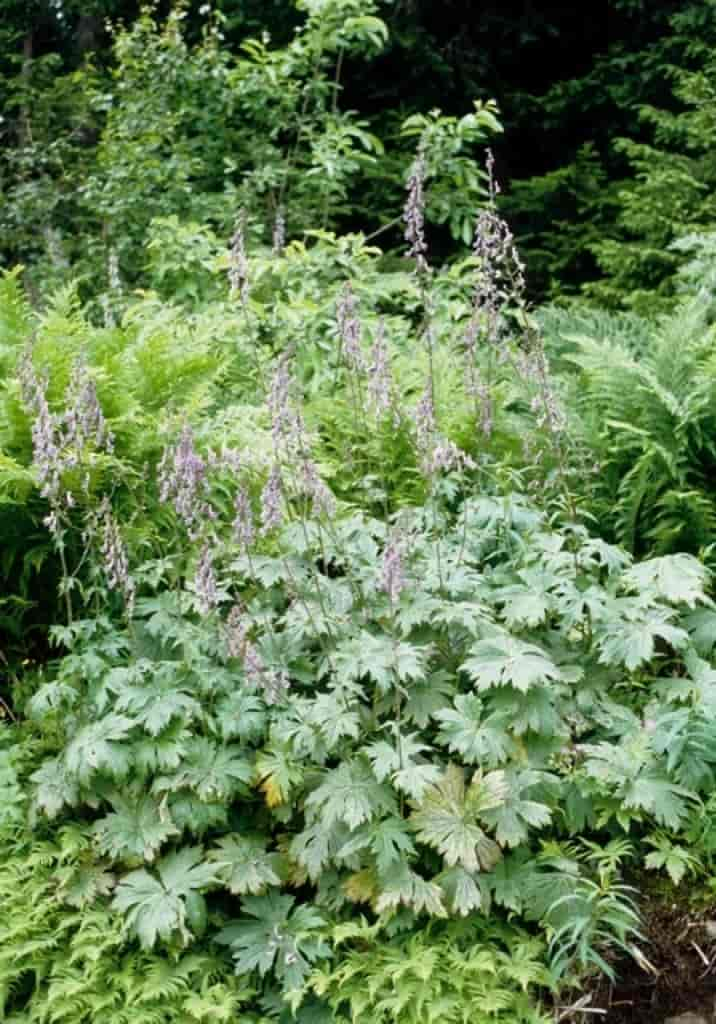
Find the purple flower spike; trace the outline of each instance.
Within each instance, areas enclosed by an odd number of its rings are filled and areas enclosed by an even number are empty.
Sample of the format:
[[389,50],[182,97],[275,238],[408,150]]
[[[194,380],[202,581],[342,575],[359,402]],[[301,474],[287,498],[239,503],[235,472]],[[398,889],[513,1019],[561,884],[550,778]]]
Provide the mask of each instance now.
[[302,490],[312,501],[312,512],[315,517],[319,518],[323,516],[332,517],[335,513],[336,506],[333,494],[320,478],[314,463],[309,459],[305,459],[300,468]]
[[416,268],[420,273],[429,269],[426,257],[427,249],[424,227],[425,200],[424,187],[426,172],[426,166],[424,149],[421,143],[408,180],[408,194],[404,209],[403,219],[405,226],[404,237],[409,246],[408,256],[416,260]]
[[243,485],[237,493],[235,501],[235,517],[233,523],[233,532],[236,542],[245,550],[251,549],[255,539],[255,531],[250,499],[247,488]]
[[388,350],[385,341],[385,331],[384,322],[382,318],[378,325],[374,342],[371,351],[371,362],[368,369],[368,399],[377,416],[381,418],[390,410],[392,401],[393,383],[389,362]]
[[402,550],[402,537],[397,533],[393,533],[390,538],[383,554],[379,588],[387,594],[392,604],[396,604],[406,584],[404,572]]
[[219,598],[215,574],[214,572],[212,551],[208,540],[204,545],[200,555],[195,578],[195,588],[198,599],[201,614],[207,615],[219,604]]
[[177,445],[165,449],[158,470],[160,493],[160,501],[171,502],[177,514],[193,536],[206,518],[211,516],[211,511],[204,497],[208,493],[207,464],[195,449],[193,433],[189,426],[185,425]]
[[415,410],[415,420],[417,444],[418,450],[424,455],[431,450],[436,431],[436,423],[431,380],[428,379]]
[[361,347],[362,327],[357,311],[357,302],[350,281],[344,285],[337,307],[337,321],[341,345],[341,351],[347,365],[357,372],[362,373],[365,369],[365,363]]
[[278,464],[274,464],[270,474],[261,494],[261,533],[264,535],[281,525],[283,517],[282,506],[282,483],[280,470]]
[[123,595],[130,615],[134,603],[135,591],[135,584],[129,574],[127,550],[106,496],[102,501],[101,510],[103,517],[102,552],[107,580],[109,589],[120,591]]

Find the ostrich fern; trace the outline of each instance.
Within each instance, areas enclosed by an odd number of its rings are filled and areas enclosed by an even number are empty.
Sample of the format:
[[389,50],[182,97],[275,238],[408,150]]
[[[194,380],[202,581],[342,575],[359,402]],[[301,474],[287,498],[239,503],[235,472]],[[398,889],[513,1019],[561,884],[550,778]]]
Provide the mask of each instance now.
[[708,325],[703,303],[697,298],[657,324],[650,348],[636,358],[627,341],[618,335],[610,340],[581,335],[569,337],[578,350],[566,357],[582,370],[573,397],[586,444],[592,449],[601,468],[594,492],[596,517],[600,525],[636,554],[663,554],[678,550],[699,551],[712,542],[716,525],[716,357],[713,328]]

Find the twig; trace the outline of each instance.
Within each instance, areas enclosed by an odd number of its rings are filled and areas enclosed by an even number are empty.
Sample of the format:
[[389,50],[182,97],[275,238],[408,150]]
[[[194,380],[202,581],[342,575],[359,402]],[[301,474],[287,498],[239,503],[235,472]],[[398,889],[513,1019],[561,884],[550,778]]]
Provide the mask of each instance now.
[[401,223],[403,219],[403,214],[394,218],[390,221],[366,236],[364,240],[367,243],[379,236],[385,232]]
[[711,963],[706,955],[698,944],[692,939],[690,944],[691,944],[708,970],[711,965]]
[[713,967],[716,962],[716,954],[714,954],[708,966],[704,972],[699,976],[699,980],[701,980],[709,974]]
[[576,1013],[606,1015],[607,1010],[588,1006],[592,999],[592,993],[588,993],[581,997],[574,1003],[567,1007],[556,1007],[559,1016],[557,1018],[558,1022],[566,1019]]

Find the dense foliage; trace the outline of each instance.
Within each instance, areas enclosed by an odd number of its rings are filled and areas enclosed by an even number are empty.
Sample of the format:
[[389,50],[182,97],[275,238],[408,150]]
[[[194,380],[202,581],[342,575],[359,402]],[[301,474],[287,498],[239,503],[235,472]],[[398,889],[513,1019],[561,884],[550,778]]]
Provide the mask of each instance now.
[[[618,972],[627,956],[648,963],[640,917],[644,871],[707,891],[716,876],[716,608],[712,596],[716,406],[708,153],[712,66],[674,72],[685,112],[651,111],[661,150],[622,145],[643,172],[617,194],[594,146],[585,145],[574,164],[517,188],[513,208],[540,217],[564,188],[597,218],[571,227],[557,245],[540,234],[537,272],[567,285],[583,235],[609,275],[590,290],[618,312],[580,303],[531,308],[526,269],[502,210],[490,142],[502,130],[495,103],[485,98],[461,115],[401,110],[383,131],[343,102],[378,53],[391,60],[408,36],[392,40],[379,5],[342,0],[299,0],[288,32],[244,39],[236,52],[223,39],[261,17],[249,4],[233,23],[218,10],[143,12],[113,31],[109,63],[27,55],[18,75],[3,71],[15,135],[2,160],[0,319],[0,782],[0,1016],[9,1021],[203,1022],[546,1022],[569,989]],[[675,54],[695,15],[692,7],[674,19]],[[630,239],[600,229],[619,205]],[[675,255],[652,274],[652,255],[676,239]],[[684,213],[656,238],[665,203]]]
[[[336,224],[344,229],[385,230],[391,246],[401,243],[396,221],[407,152],[397,141],[404,118],[436,109],[459,119],[471,114],[474,100],[497,99],[506,130],[497,153],[500,174],[512,183],[505,207],[529,262],[532,295],[560,298],[586,288],[601,301],[650,311],[648,292],[657,287],[665,305],[671,301],[678,253],[666,250],[673,240],[708,223],[709,161],[701,140],[708,137],[710,56],[716,36],[714,0],[646,6],[638,0],[616,0],[586,13],[558,0],[538,5],[485,3],[480,18],[461,0],[441,4],[388,2],[299,4],[246,0],[239,4],[184,4],[166,21],[157,9],[106,0],[8,5],[0,39],[0,175],[5,201],[0,221],[0,250],[5,260],[49,264],[57,277],[87,252],[75,244],[79,225],[93,240],[93,258],[84,260],[83,274],[107,273],[107,244],[125,252],[120,261],[133,281],[137,270],[128,248],[155,214],[209,218],[225,233],[239,201],[270,211],[270,222],[280,206],[297,204],[294,230]],[[446,182],[451,198],[466,194],[470,179],[461,173]],[[447,232],[434,240],[446,253],[454,247]],[[106,19],[123,19],[124,28],[113,29]]]

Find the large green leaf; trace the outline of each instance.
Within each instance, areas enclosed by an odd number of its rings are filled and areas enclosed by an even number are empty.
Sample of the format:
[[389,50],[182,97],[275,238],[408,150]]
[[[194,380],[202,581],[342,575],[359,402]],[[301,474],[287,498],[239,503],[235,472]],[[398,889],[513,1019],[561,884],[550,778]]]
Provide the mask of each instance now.
[[126,796],[114,793],[111,798],[113,812],[98,820],[94,826],[100,849],[111,857],[121,859],[140,859],[151,862],[167,839],[178,834],[178,830],[171,819],[168,810],[149,795],[139,796],[131,793]]
[[112,904],[126,916],[126,926],[136,934],[144,948],[152,948],[158,939],[169,941],[177,935],[185,943],[191,939],[187,923],[200,928],[203,908],[201,893],[215,882],[216,869],[214,865],[204,862],[202,848],[192,847],[169,854],[156,864],[156,876],[143,869],[132,872],[121,879]]
[[247,896],[242,902],[244,917],[226,926],[217,937],[218,941],[230,947],[234,958],[236,973],[243,974],[256,970],[263,977],[273,968],[285,991],[297,989],[302,983],[316,959],[330,956],[330,948],[321,936],[326,921],[319,912],[309,905],[296,906],[294,897],[270,890],[264,896]]
[[529,644],[507,635],[478,641],[470,650],[470,656],[461,667],[475,682],[480,690],[510,685],[523,693],[537,684],[561,679],[560,670],[543,650],[535,645]]
[[497,771],[481,776],[477,773],[466,788],[463,768],[450,763],[439,783],[429,789],[422,801],[415,805],[409,820],[420,841],[436,849],[444,858],[448,866],[459,864],[469,872],[491,868],[500,858],[499,846],[488,835],[480,823],[488,812],[503,804],[508,794],[508,790],[504,773]]
[[314,818],[320,818],[324,828],[329,829],[337,822],[342,822],[352,829],[380,815],[395,810],[396,800],[388,786],[377,781],[368,763],[361,759],[345,762],[327,774],[323,782],[307,797],[306,806]]

